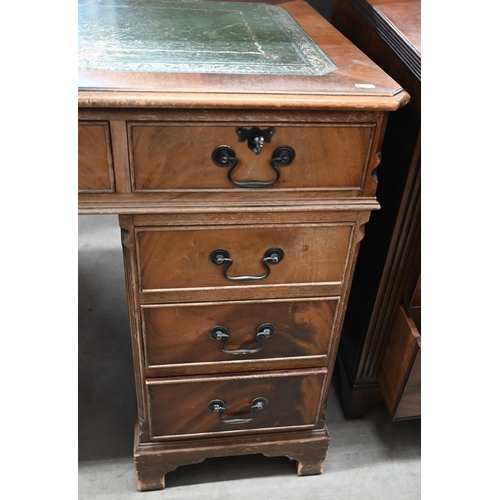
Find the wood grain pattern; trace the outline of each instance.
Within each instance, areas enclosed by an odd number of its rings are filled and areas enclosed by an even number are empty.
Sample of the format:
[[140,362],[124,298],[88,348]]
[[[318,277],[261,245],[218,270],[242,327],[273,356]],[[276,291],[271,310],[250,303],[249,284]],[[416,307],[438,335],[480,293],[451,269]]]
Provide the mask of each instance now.
[[129,164],[126,125],[125,121],[117,120],[115,116],[110,122],[110,125],[112,152],[114,160],[114,167],[116,190],[117,193],[131,193],[130,169]]
[[[318,418],[321,389],[327,372],[326,367],[312,370],[301,370],[264,372],[226,376],[208,376],[176,377],[161,379],[147,379],[146,384],[150,403],[151,439],[177,439],[181,437],[203,437],[210,433],[237,434],[274,429],[291,430],[302,427],[314,427]],[[249,409],[253,400],[260,397],[266,398],[269,403],[267,407],[257,412],[255,419],[247,423],[239,424],[229,424],[221,422],[218,413],[209,411],[206,405],[213,400],[222,400],[226,405],[227,410],[222,419],[245,418],[251,416]]]
[[328,202],[303,199],[294,201],[285,199],[283,193],[276,204],[270,200],[266,206],[257,202],[253,205],[251,201],[255,196],[244,197],[240,205],[233,202],[229,205],[225,205],[223,211],[206,203],[199,202],[196,207],[191,203],[184,201],[184,211],[179,210],[173,202],[171,212],[162,214],[151,213],[134,215],[133,220],[135,225],[139,228],[162,228],[166,226],[204,226],[217,224],[224,225],[250,225],[299,224],[312,225],[316,226],[323,223],[352,223],[359,220],[360,215],[380,208],[376,200],[337,200]]
[[113,161],[111,151],[109,122],[88,122],[80,121],[78,127],[78,191],[82,193],[93,193],[114,192],[114,184]]
[[233,262],[227,274],[231,276],[262,276],[265,271],[262,262],[266,250],[277,247],[283,249],[285,256],[282,261],[270,267],[271,273],[261,282],[266,284],[325,283],[338,283],[343,281],[346,262],[352,231],[352,223],[318,225],[244,226],[189,228],[141,229],[138,233],[141,290],[152,290],[234,286],[243,287],[262,284],[260,281],[238,283],[227,279],[223,274],[224,266],[216,266],[210,262],[209,257],[214,250],[221,249],[227,250]]
[[394,415],[393,420],[398,421],[419,418],[421,417],[421,350],[419,349],[411,370],[408,380]]
[[[394,420],[401,418],[420,417],[420,334],[416,327],[405,306],[401,304],[396,314],[394,325],[388,336],[388,340],[378,375],[378,380],[389,409]],[[400,402],[403,401],[403,408],[399,409]]]
[[398,20],[398,28],[408,42],[408,49],[420,55],[421,51],[421,2],[413,0],[371,0],[371,3],[376,10],[388,20]]
[[137,421],[139,436],[145,436],[149,435],[149,420],[147,417],[147,408],[145,387],[143,382],[144,378],[144,354],[141,335],[139,334],[140,330],[140,317],[137,313],[139,306],[138,294],[137,269],[137,261],[135,257],[135,234],[133,228],[133,218],[129,215],[120,215],[119,220],[121,231],[125,279],[127,298],[128,312],[134,368],[134,379],[136,390],[136,403]]
[[[375,125],[353,125],[305,126],[300,124],[284,127],[278,125],[270,143],[265,143],[262,152],[257,156],[248,147],[247,142],[239,143],[235,126],[195,125],[184,126],[177,123],[162,123],[142,125],[134,123],[129,125],[133,182],[135,192],[174,189],[226,189],[233,190],[237,187],[227,179],[227,168],[216,167],[211,157],[213,151],[220,145],[231,146],[239,163],[231,175],[237,181],[246,181],[253,179],[269,182],[275,178],[275,171],[269,166],[273,151],[279,146],[288,145],[295,150],[295,158],[289,166],[279,168],[281,176],[279,180],[269,188],[273,191],[292,188],[332,188],[339,189],[346,188],[363,190],[368,158]],[[264,130],[273,124],[255,124],[243,122],[243,126],[248,129],[255,125]]]
[[[421,79],[421,2],[413,0],[351,0],[353,5],[359,10],[374,29],[378,31],[384,41],[412,71],[419,80]],[[396,23],[397,34],[394,28]]]
[[215,122],[221,125],[241,126],[245,123],[261,124],[272,123],[292,126],[296,123],[323,124],[369,124],[378,122],[386,116],[385,112],[367,109],[360,107],[344,109],[323,110],[314,108],[279,108],[268,109],[258,106],[249,108],[213,107],[207,108],[195,107],[191,108],[187,107],[170,108],[152,107],[131,108],[127,107],[82,107],[78,109],[78,119],[84,121],[94,120],[103,121],[118,120],[124,122],[170,122],[181,123],[185,125]]
[[[227,193],[214,192],[192,193],[170,193],[98,194],[78,194],[79,214],[128,214],[165,216],[169,213],[178,215],[184,214],[187,221],[192,214],[203,212],[212,214],[217,213],[222,220],[226,216],[235,218],[237,213],[262,212],[269,212],[269,208],[273,208],[273,213],[280,213],[286,218],[299,211],[315,214],[320,222],[326,217],[322,213],[365,210],[373,211],[381,208],[375,198],[348,198],[356,193],[343,192],[339,197],[325,193],[294,192],[290,193],[280,193],[279,199],[272,198],[265,190],[248,190],[244,192],[240,190],[232,196],[230,204],[225,204],[228,200]],[[220,210],[224,205],[224,213]]]
[[[297,367],[298,358],[302,358],[305,366],[325,366],[331,340],[333,324],[338,299],[325,298],[314,300],[308,299],[202,303],[183,305],[160,305],[142,306],[143,335],[146,369],[146,376],[153,376],[240,371],[247,369],[262,369],[262,360],[268,360],[267,366],[278,368]],[[225,350],[250,349],[258,348],[256,333],[260,325],[271,322],[276,328],[274,335],[264,340],[262,349],[258,352],[247,354],[231,354],[221,351],[221,341],[214,341],[209,336],[209,331],[216,326],[226,326],[231,339],[225,346]],[[288,366],[271,362],[287,358]]]
[[136,425],[134,458],[138,488],[141,492],[165,488],[165,474],[180,466],[198,463],[210,457],[232,456],[254,454],[262,454],[267,457],[286,456],[297,462],[297,474],[302,475],[310,475],[322,473],[328,451],[330,440],[325,428],[311,431],[305,430],[298,433],[284,433],[244,436],[234,436],[227,438],[217,436],[201,440],[191,440],[172,442],[157,442],[140,447],[138,427]]
[[[374,197],[377,185],[375,170],[380,160],[377,156],[385,122],[384,114],[377,112],[369,113],[363,110],[346,112],[304,111],[285,112],[281,109],[267,113],[256,110],[247,111],[215,110],[139,110],[79,109],[80,120],[109,121],[111,125],[112,143],[115,170],[116,194],[98,194],[80,193],[79,198],[79,213],[158,213],[174,210],[177,202],[181,202],[185,208],[190,201],[214,206],[219,202],[242,205],[246,200],[256,203],[280,205],[289,199],[295,201],[331,200],[335,198]],[[259,189],[245,189],[232,184],[227,178],[227,169],[218,167],[210,160],[213,149],[229,141],[227,137],[235,139],[232,144],[240,161],[234,173],[236,179],[257,177],[263,180],[271,180],[274,173],[269,164],[275,147],[290,141],[295,144],[296,158],[288,167],[280,168],[281,178],[271,186]],[[259,156],[255,156],[245,144],[237,142],[236,125],[251,128],[254,124],[276,126],[277,134]],[[201,141],[201,137],[212,138],[212,142]],[[279,190],[280,199],[271,194]],[[173,139],[180,140],[179,144],[172,144]],[[219,132],[218,136],[212,137],[214,130]],[[348,147],[352,140],[356,147]]]

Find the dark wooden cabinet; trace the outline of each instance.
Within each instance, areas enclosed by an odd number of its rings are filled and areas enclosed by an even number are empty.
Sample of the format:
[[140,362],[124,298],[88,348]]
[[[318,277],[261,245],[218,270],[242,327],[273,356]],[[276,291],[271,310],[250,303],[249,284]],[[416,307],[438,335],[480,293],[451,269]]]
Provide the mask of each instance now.
[[421,99],[420,0],[333,0],[332,24],[409,92],[411,100],[407,106],[390,115],[387,126],[381,164],[377,171],[379,183],[377,195],[383,209],[373,214],[360,249],[338,355],[343,410],[346,418],[361,418],[376,404],[385,399],[394,419],[420,417],[420,411],[420,185],[420,113]]

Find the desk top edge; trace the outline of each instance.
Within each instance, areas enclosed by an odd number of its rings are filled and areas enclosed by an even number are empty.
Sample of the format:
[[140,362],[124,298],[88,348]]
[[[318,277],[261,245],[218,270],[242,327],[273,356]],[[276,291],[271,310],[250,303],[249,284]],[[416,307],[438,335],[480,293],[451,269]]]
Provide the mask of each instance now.
[[330,110],[354,110],[395,111],[409,102],[411,96],[400,87],[393,95],[353,95],[290,94],[234,94],[224,93],[216,94],[204,93],[152,92],[123,91],[117,92],[95,91],[79,91],[78,100],[78,108],[183,108],[206,109],[295,109]]

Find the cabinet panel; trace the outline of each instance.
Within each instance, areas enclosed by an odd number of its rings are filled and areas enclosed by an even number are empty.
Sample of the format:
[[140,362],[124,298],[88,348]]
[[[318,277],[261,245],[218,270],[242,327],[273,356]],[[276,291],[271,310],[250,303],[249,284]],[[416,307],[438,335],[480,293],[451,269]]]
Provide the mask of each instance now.
[[388,340],[378,376],[381,389],[388,407],[394,420],[420,417],[421,413],[421,336],[406,307],[401,303],[397,311],[394,324],[388,336]]
[[113,163],[111,149],[109,122],[90,122],[80,121],[78,127],[78,192],[85,193],[114,192],[114,182]]
[[[236,132],[237,126],[220,126],[205,124],[199,126],[163,123],[151,123],[147,124],[129,123],[129,137],[134,191],[150,191],[180,189],[233,189],[238,188],[227,177],[228,168],[220,168],[212,161],[212,153],[219,146],[230,146],[239,162],[230,176],[238,182],[252,180],[271,182],[277,174],[269,165],[274,151],[280,146],[290,146],[295,151],[295,157],[289,166],[279,167],[280,177],[272,186],[272,190],[320,188],[339,189],[363,189],[375,124],[331,124],[320,126],[308,124],[299,124],[283,126],[277,125],[269,143],[264,141],[262,151],[257,155],[249,148],[247,140],[240,142]],[[268,124],[257,124],[263,133],[269,128]],[[247,131],[253,128],[252,124],[244,127]]]
[[[142,306],[143,336],[147,375],[168,374],[188,371],[192,373],[236,371],[243,369],[250,359],[254,365],[261,360],[272,361],[288,359],[288,366],[293,367],[301,359],[310,366],[326,365],[333,331],[333,326],[339,298],[307,299],[253,301]],[[224,332],[224,328],[228,336],[217,340],[217,332]]]
[[[140,229],[138,233],[141,286],[141,290],[181,289],[197,287],[251,286],[259,284],[339,283],[343,281],[353,225],[347,223],[313,225],[284,225],[251,227],[235,226],[222,228],[215,226],[199,228],[186,228]],[[268,276],[263,279],[239,282],[231,279],[244,276],[263,277],[267,271],[263,261],[267,250],[279,248],[285,253],[281,261],[268,267]],[[213,252],[220,249],[225,250],[233,262],[231,266],[213,264],[210,259]]]
[[[152,439],[174,439],[180,437],[198,437],[215,433],[220,434],[238,434],[314,427],[319,414],[320,395],[327,369],[266,372],[222,377],[216,376],[162,379],[148,379],[146,383],[150,405],[151,433]],[[209,410],[209,403],[216,400],[223,402],[226,409],[225,414]],[[268,404],[261,410],[251,412],[252,402],[258,398],[265,398]],[[243,423],[233,423],[234,419],[249,420]]]

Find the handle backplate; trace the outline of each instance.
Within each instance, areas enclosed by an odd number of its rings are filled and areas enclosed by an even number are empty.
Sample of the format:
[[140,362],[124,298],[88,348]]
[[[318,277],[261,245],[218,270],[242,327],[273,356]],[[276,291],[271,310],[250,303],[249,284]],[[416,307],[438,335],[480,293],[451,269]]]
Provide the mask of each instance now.
[[228,251],[224,249],[217,249],[211,252],[209,259],[211,263],[217,266],[226,265],[223,272],[224,275],[228,280],[240,282],[261,280],[266,278],[270,273],[269,265],[273,265],[277,264],[283,260],[285,254],[282,248],[271,248],[266,251],[262,260],[262,263],[266,270],[264,274],[260,276],[228,276],[227,271],[233,262]]
[[271,167],[275,173],[275,177],[270,181],[250,180],[242,181],[238,181],[233,178],[232,174],[238,163],[238,160],[233,149],[229,146],[225,145],[221,145],[212,152],[212,160],[215,165],[222,168],[229,168],[227,176],[231,183],[239,187],[248,188],[260,188],[272,186],[279,180],[281,174],[278,167],[286,167],[292,163],[295,157],[295,152],[292,147],[285,145],[279,146],[274,151],[270,163]]
[[251,354],[259,352],[263,347],[263,340],[272,336],[276,331],[276,327],[270,323],[264,323],[258,327],[255,337],[259,345],[255,348],[244,348],[229,350],[225,348],[226,345],[230,339],[229,330],[224,326],[216,326],[211,329],[209,333],[210,338],[213,340],[222,342],[220,348],[225,353],[234,355]]
[[256,412],[265,409],[269,404],[267,399],[263,397],[259,397],[254,399],[251,404],[250,411],[252,416],[245,418],[236,417],[238,418],[225,419],[221,417],[226,412],[226,408],[224,400],[217,399],[213,400],[208,403],[208,411],[219,413],[219,419],[222,423],[227,424],[242,424],[250,422],[256,418]]

